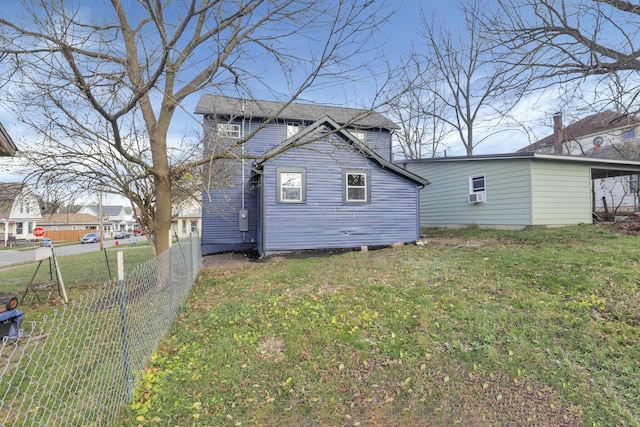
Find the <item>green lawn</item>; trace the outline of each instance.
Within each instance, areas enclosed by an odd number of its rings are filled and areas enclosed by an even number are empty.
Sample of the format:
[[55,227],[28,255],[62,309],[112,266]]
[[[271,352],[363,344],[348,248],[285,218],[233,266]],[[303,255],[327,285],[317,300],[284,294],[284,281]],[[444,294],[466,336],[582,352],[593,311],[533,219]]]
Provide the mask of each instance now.
[[205,270],[181,314],[145,372],[134,402],[122,415],[122,425],[158,426],[217,425],[241,426],[390,425],[564,425],[607,426],[640,425],[640,289],[638,275],[640,245],[637,237],[613,234],[592,225],[549,230],[535,229],[516,232],[476,230],[427,230],[426,245],[312,257],[274,257],[265,262]]
[[[121,249],[124,253],[124,266],[126,272],[152,258],[153,254],[151,247],[147,245],[140,245],[132,247],[125,245],[119,248],[111,247],[106,252],[100,251],[89,252],[82,254],[57,257],[62,278],[69,300],[77,298],[94,286],[103,285],[111,279],[117,279],[117,252]],[[55,279],[55,267],[51,262],[51,273],[49,260],[44,260],[38,269],[35,261],[19,265],[4,266],[0,268],[0,274],[3,278],[0,282],[0,294],[17,293],[21,299],[26,287],[35,273],[34,282],[49,281],[52,273]],[[27,294],[26,301],[21,301],[20,309],[26,311],[28,320],[36,320],[35,316],[50,313],[56,308],[48,304],[31,304],[32,296]],[[59,297],[57,287],[53,292],[52,298]]]

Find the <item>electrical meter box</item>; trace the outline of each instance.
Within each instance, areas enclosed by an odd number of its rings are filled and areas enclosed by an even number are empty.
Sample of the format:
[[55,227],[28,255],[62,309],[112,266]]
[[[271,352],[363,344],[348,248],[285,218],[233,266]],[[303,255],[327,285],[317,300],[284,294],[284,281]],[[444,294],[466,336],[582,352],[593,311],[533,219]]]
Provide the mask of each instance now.
[[239,210],[239,231],[244,232],[245,232],[249,231],[248,210]]

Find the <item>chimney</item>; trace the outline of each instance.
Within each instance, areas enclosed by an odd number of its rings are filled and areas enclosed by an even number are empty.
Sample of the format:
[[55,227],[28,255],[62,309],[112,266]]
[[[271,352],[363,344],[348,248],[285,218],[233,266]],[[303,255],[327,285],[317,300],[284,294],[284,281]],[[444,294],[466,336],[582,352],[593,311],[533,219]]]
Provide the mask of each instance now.
[[554,140],[554,154],[562,154],[563,129],[562,118],[562,114],[563,113],[559,112],[554,115],[554,134],[553,132]]

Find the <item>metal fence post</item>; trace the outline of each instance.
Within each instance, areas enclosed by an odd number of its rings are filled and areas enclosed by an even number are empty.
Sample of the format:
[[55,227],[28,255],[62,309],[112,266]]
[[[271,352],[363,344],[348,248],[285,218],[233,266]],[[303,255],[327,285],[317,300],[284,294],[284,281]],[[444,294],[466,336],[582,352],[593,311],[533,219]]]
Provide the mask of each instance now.
[[131,395],[132,378],[129,359],[128,338],[126,304],[126,294],[124,273],[123,251],[117,252],[118,281],[120,300],[121,333],[121,338],[123,359],[123,363],[125,387],[125,396],[127,403],[130,399]]

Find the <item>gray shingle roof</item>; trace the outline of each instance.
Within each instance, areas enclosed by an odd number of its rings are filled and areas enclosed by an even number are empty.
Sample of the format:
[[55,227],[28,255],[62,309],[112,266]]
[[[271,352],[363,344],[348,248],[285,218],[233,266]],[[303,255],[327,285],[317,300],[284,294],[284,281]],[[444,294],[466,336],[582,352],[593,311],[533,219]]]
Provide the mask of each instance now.
[[205,114],[229,116],[244,116],[260,119],[276,116],[280,119],[296,121],[304,120],[310,122],[314,122],[324,117],[328,116],[341,125],[348,123],[354,125],[366,128],[398,129],[400,127],[381,114],[370,110],[312,104],[292,103],[286,107],[278,114],[285,104],[281,102],[256,100],[246,100],[218,95],[205,94],[200,99],[194,111],[198,114]]

